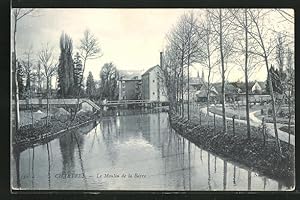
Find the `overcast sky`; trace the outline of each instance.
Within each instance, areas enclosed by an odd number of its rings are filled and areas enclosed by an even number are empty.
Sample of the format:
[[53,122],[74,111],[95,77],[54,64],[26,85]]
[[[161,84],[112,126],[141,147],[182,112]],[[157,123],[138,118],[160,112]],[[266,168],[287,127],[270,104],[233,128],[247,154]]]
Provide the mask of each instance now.
[[[177,21],[179,17],[187,9],[37,9],[38,16],[33,17],[27,16],[19,20],[17,36],[17,56],[20,57],[26,50],[32,46],[35,58],[42,45],[47,43],[54,48],[55,52],[56,60],[58,60],[60,51],[59,46],[59,40],[60,36],[63,31],[73,38],[74,54],[79,45],[79,41],[82,37],[85,29],[89,29],[98,39],[103,53],[103,57],[97,59],[88,61],[85,72],[85,77],[91,70],[95,79],[99,79],[100,70],[104,63],[108,62],[112,62],[116,65],[118,69],[141,70],[145,70],[159,63],[159,52],[162,51],[165,44],[165,35]],[[293,31],[293,25],[285,23],[280,23],[279,15],[274,14],[273,23],[276,22],[276,27],[286,30]],[[266,76],[266,72],[263,67],[257,74],[252,76],[252,80],[265,80]],[[232,80],[236,80],[243,75],[236,70],[232,70],[236,75],[232,76]],[[195,76],[198,69],[201,75],[201,67],[197,66],[192,70]],[[292,14],[294,10],[289,10]]]

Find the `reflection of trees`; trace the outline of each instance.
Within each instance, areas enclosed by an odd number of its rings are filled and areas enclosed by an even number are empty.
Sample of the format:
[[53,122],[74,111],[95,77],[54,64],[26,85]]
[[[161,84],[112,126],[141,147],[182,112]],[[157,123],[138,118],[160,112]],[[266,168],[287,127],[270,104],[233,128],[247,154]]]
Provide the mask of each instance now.
[[84,169],[82,155],[81,150],[84,148],[82,148],[84,141],[84,136],[83,138],[82,134],[78,134],[77,132],[72,132],[72,136],[74,136],[76,144],[77,144],[78,151],[78,155],[80,163],[81,170],[83,175],[83,178],[85,183],[86,189],[87,187],[87,182],[85,174],[85,170]]
[[248,191],[251,191],[251,171],[248,171]]
[[227,182],[227,161],[224,160],[223,163],[224,168],[223,171],[223,189],[226,190]]
[[188,164],[189,178],[189,190],[191,190],[191,163],[190,148],[191,148],[190,145],[190,141],[188,141]]
[[233,185],[236,186],[236,165],[234,165],[233,171],[234,169],[233,176]]
[[51,163],[50,162],[50,155],[48,143],[45,145],[47,145],[47,149],[48,161],[48,185],[50,190],[51,184],[50,185],[51,182],[51,178],[50,180],[51,175],[50,170]]
[[34,188],[34,162],[35,154],[34,156],[35,151],[34,150],[34,146],[33,148],[32,151],[33,149],[32,158],[32,188]]
[[108,158],[111,160],[112,166],[114,166],[118,156],[118,151],[115,146],[114,141],[115,138],[118,138],[118,136],[116,128],[115,129],[113,129],[113,124],[116,127],[116,121],[113,121],[113,122],[110,120],[105,120],[104,122],[103,120],[102,127],[103,141],[105,145],[108,154]]
[[75,143],[73,134],[69,134],[67,133],[59,138],[60,152],[61,150],[63,168],[62,169],[62,173],[69,173],[73,171],[74,167],[74,159]]
[[211,189],[211,179],[210,166],[210,153],[208,153],[208,185],[210,191]]
[[14,147],[13,150],[13,154],[15,162],[16,168],[15,167],[16,171],[16,185],[17,183],[16,187],[19,188],[21,187],[20,182],[20,151],[15,148],[17,147]]

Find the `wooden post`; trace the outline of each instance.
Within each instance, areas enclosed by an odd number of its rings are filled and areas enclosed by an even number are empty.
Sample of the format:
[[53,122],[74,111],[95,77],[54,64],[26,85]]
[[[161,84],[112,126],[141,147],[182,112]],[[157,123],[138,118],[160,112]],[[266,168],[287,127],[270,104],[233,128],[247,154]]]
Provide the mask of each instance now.
[[263,141],[263,146],[265,146],[266,138],[266,130],[265,119],[263,116],[262,121],[262,127]]
[[233,133],[235,136],[235,116],[234,114],[232,118],[233,128]]
[[201,111],[200,109],[199,116],[199,122],[201,126]]
[[215,123],[215,112],[214,114],[214,133],[215,131],[216,126]]

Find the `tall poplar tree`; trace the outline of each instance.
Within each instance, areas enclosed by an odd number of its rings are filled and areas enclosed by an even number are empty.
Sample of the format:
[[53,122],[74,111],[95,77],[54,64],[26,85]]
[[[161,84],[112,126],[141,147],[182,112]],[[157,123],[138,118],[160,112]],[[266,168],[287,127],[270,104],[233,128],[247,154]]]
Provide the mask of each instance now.
[[72,39],[67,34],[63,33],[62,34],[60,38],[60,49],[61,51],[59,59],[58,70],[58,96],[63,98],[68,97],[72,97],[74,94],[74,67],[72,55],[73,47]]

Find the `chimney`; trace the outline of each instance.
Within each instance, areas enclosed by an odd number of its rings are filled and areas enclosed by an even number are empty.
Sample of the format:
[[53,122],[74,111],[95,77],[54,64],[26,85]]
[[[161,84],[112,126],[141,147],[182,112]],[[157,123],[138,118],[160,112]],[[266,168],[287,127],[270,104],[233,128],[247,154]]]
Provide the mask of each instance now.
[[160,67],[162,67],[163,61],[162,62],[163,56],[163,52],[160,52]]

